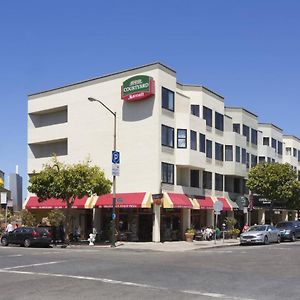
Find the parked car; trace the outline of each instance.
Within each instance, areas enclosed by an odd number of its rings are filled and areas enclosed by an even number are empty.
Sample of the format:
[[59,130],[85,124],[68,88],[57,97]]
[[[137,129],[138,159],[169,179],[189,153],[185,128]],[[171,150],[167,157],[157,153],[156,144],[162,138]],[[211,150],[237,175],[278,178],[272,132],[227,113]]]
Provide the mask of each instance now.
[[3,234],[1,238],[1,243],[3,246],[7,246],[10,244],[18,244],[22,246],[28,247],[32,245],[38,245],[49,246],[52,240],[51,235],[48,230],[44,228],[34,227],[20,227],[8,233]]
[[281,222],[276,225],[276,229],[277,227],[280,231],[281,235],[281,239],[282,241],[287,240],[289,240],[293,242],[297,239],[295,238],[300,238],[300,221],[284,221],[286,222]]
[[255,244],[259,243],[264,244],[268,244],[271,242],[275,242],[280,243],[281,239],[281,234],[279,230],[275,227],[270,225],[255,225],[253,226],[252,226],[245,232],[240,235],[240,244]]

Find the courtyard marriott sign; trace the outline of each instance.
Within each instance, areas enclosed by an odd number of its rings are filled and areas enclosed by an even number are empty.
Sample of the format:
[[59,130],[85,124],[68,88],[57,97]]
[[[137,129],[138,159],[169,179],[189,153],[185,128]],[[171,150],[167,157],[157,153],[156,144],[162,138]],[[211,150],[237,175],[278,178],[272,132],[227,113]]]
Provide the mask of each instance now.
[[130,78],[123,82],[123,84],[121,90],[121,98],[126,101],[135,101],[144,99],[149,97],[155,94],[155,84],[154,79],[150,77],[145,75],[139,75]]

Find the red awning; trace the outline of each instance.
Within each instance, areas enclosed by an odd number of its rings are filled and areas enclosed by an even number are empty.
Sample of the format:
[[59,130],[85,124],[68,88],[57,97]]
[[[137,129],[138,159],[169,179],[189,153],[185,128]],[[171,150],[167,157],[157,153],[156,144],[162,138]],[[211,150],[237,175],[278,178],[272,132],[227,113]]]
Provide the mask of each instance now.
[[163,203],[163,207],[166,208],[193,208],[193,204],[189,197],[184,194],[170,193],[166,193],[164,194]]
[[196,201],[199,203],[200,209],[213,209],[213,205],[214,203],[211,197],[209,196],[195,196]]
[[232,211],[233,209],[229,203],[229,201],[224,197],[217,197],[217,200],[221,201],[223,203],[223,207],[222,210],[225,211]]
[[[31,195],[25,204],[25,209],[63,209],[67,208],[67,207],[66,203],[61,200],[62,199],[52,198],[46,199],[45,201],[41,202],[38,201],[39,198],[36,196],[32,196]],[[88,199],[88,196],[84,196],[84,197],[80,199],[76,198],[72,208],[83,209],[85,208],[86,203]]]
[[[151,200],[152,198],[150,194],[145,192],[141,192],[137,193],[117,193],[116,196],[116,207],[119,208],[151,208]],[[97,202],[96,200],[95,207],[98,208],[96,207],[112,208],[113,204],[113,195],[111,194],[106,194],[98,197]]]

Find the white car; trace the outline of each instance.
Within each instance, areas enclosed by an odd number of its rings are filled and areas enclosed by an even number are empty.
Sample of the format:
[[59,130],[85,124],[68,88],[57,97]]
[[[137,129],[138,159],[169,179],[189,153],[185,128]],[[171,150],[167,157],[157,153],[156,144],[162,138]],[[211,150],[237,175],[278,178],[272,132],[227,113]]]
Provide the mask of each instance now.
[[281,239],[281,234],[279,230],[275,227],[271,225],[254,225],[249,228],[248,231],[245,232],[240,235],[240,243],[241,245],[246,244],[258,244],[256,243],[264,244],[268,244],[272,242],[280,243]]

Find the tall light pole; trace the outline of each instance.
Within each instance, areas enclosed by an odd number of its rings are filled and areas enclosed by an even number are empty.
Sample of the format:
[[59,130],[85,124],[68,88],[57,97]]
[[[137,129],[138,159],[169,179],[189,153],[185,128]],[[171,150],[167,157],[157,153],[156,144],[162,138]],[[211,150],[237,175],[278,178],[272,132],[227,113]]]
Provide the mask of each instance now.
[[[116,176],[117,175],[113,174],[113,194],[112,213],[111,240],[111,247],[116,247],[115,243],[115,239],[116,219]],[[109,108],[101,101],[97,99],[90,97],[87,99],[92,102],[97,102],[99,103],[114,116],[114,136],[113,147],[113,151],[116,151],[116,112],[114,112]]]

